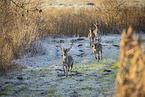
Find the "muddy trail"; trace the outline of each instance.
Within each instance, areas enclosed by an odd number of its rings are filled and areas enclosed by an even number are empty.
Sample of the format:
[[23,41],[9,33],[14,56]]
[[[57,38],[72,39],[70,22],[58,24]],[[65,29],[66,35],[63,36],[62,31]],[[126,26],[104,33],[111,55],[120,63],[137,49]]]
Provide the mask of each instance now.
[[[69,37],[53,39],[49,38],[37,41],[37,45],[36,46],[38,50],[41,50],[41,54],[38,54],[34,56],[26,56],[21,59],[17,60],[13,60],[23,67],[24,68],[17,70],[16,70],[7,74],[8,75],[2,76],[0,78],[0,96],[5,97],[14,97],[12,96],[24,97],[26,96],[31,97],[35,96],[36,97],[44,96],[45,97],[107,97],[108,95],[112,96],[114,95],[114,91],[115,79],[117,73],[117,69],[119,53],[119,47],[121,36],[119,35],[109,35],[105,36],[102,36],[102,40],[101,43],[103,46],[103,59],[99,62],[98,63],[93,54],[93,50],[91,46],[89,44],[89,39],[86,37],[73,37],[69,38]],[[74,65],[72,71],[72,76],[65,77],[63,72],[62,69],[62,53],[59,47],[59,40],[61,40],[61,45],[65,48],[70,48],[72,38],[74,40],[74,44],[69,53],[74,59]]]

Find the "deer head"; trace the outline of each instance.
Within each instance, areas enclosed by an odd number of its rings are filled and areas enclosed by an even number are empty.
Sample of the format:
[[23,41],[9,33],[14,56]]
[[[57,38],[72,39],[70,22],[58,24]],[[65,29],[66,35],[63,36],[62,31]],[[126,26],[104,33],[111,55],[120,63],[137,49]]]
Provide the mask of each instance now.
[[101,38],[101,34],[100,36],[96,36],[98,37],[97,41],[99,42],[97,43],[100,43],[102,39]]
[[67,56],[67,52],[70,51],[71,47],[72,48],[73,44],[73,40],[72,39],[72,44],[70,48],[68,48],[66,49],[61,47],[60,40],[59,41],[59,46],[62,52],[63,52],[63,56]]
[[96,29],[101,26],[101,24],[97,24],[97,21],[96,24],[93,25],[97,28]]

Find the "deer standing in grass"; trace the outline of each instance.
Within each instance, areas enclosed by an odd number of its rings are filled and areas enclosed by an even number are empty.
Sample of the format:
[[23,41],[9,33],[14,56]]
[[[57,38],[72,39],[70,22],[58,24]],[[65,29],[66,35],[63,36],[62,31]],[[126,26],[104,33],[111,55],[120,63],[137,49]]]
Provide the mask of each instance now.
[[[100,57],[101,55],[101,61],[102,59],[102,45],[100,44],[101,40],[101,36],[98,36],[98,42],[96,43],[92,42],[93,48],[93,54],[95,55],[96,61],[97,59],[99,63]],[[97,53],[97,58],[96,56]]]
[[98,23],[94,24],[95,28],[95,30],[93,31],[96,37],[100,36],[98,37],[100,37],[102,33],[101,32],[98,28],[99,26],[101,26],[96,24]]
[[68,52],[68,50],[69,52],[73,45],[73,41],[72,39],[72,44],[70,48],[66,49],[62,48],[59,40],[59,46],[61,50],[63,53],[62,67],[65,75],[66,75],[67,78],[68,72],[69,71],[70,71],[70,75],[71,75],[71,71],[73,67],[74,59],[72,58],[73,57],[67,54]]
[[90,47],[91,45],[92,42],[96,42],[96,37],[101,36],[101,32],[98,28],[99,24],[98,26],[97,23],[96,24],[92,24],[90,29],[89,30],[90,33],[88,35],[90,42]]

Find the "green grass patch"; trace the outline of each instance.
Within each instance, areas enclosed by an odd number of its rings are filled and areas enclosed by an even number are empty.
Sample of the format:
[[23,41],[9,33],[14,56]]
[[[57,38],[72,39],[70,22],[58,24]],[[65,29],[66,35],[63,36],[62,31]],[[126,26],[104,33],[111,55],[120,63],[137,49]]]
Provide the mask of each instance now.
[[[100,83],[99,83],[101,86],[102,87],[98,88],[98,91],[102,91],[100,92],[104,93],[113,89],[114,89],[115,82],[116,76],[116,74],[111,74],[106,76],[105,76],[99,79],[98,81],[102,82]],[[104,85],[105,81],[106,82],[108,83],[104,86],[102,86],[103,83]]]
[[47,95],[52,95],[52,97],[57,90],[54,88],[48,92]]
[[11,87],[6,87],[8,88],[4,89],[4,91],[2,91],[1,90],[0,95],[8,95],[12,88],[17,87],[15,86],[9,86]]
[[4,95],[8,95],[6,94],[10,91],[2,91],[1,93],[0,91],[0,96]]
[[40,69],[40,71],[51,71],[49,69],[45,68],[44,69]]
[[119,62],[117,62],[113,64],[110,66],[110,69],[115,70],[117,70],[119,65]]

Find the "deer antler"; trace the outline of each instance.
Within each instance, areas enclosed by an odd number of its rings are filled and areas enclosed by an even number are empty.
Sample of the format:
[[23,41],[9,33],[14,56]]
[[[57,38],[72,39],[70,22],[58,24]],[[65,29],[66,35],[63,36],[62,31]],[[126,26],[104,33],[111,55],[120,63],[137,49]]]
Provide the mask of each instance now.
[[97,24],[97,21],[96,24],[93,25],[97,28],[101,26],[101,24]]
[[93,25],[96,27],[97,27],[97,21],[96,24]]
[[59,39],[59,46],[62,52],[63,48],[61,46],[60,41]]
[[89,28],[90,33],[91,32],[91,28]]
[[72,47],[73,45],[73,40],[72,39],[72,44],[70,48],[67,49],[68,52]]

